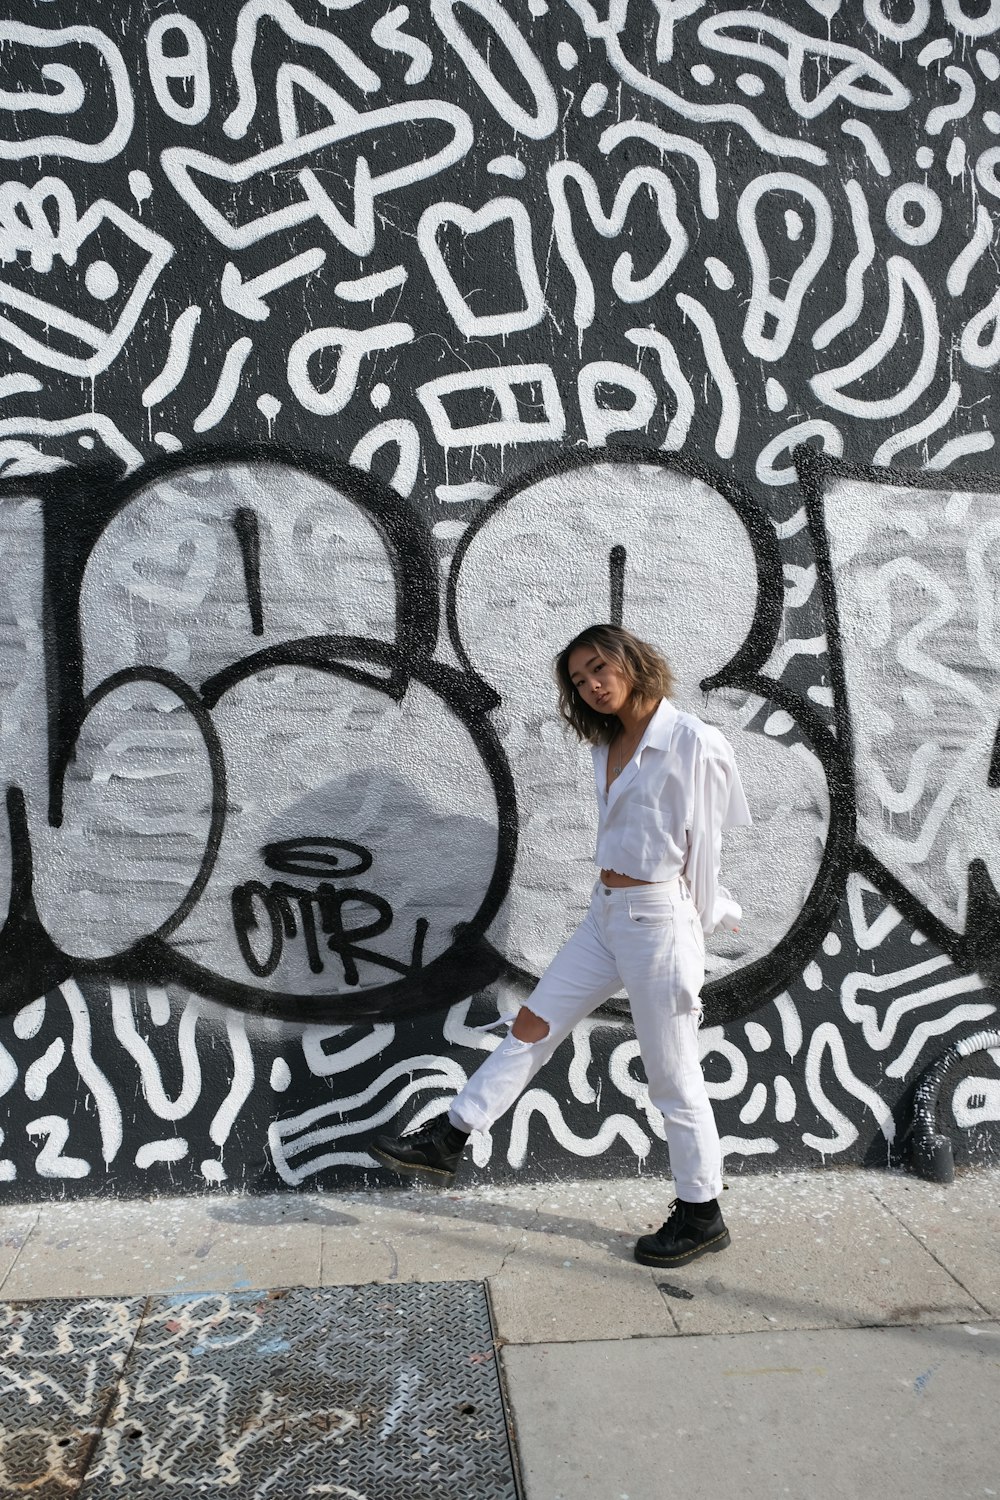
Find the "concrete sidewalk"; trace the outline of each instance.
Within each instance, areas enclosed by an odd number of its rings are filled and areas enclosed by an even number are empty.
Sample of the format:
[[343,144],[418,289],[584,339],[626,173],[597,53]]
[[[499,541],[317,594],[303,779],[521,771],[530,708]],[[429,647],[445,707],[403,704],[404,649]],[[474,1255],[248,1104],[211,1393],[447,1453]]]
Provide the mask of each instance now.
[[488,1288],[527,1500],[656,1500],[677,1493],[812,1497],[907,1494],[913,1500],[1000,1494],[1000,1170],[972,1172],[945,1189],[894,1173],[829,1171],[820,1174],[735,1177],[723,1200],[733,1248],[671,1274],[638,1266],[631,1258],[633,1239],[665,1217],[671,1184],[653,1180],[407,1191],[70,1203],[0,1211],[0,1289],[3,1301],[376,1283],[482,1281]]

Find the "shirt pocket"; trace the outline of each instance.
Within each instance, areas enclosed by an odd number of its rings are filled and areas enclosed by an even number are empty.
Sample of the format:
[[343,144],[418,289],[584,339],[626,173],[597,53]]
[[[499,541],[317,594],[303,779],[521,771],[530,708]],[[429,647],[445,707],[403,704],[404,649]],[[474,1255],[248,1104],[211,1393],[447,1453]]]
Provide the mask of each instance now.
[[647,872],[661,863],[667,851],[667,839],[661,809],[656,805],[636,802],[629,805],[627,821],[620,834],[620,843],[624,852],[641,862],[642,868]]

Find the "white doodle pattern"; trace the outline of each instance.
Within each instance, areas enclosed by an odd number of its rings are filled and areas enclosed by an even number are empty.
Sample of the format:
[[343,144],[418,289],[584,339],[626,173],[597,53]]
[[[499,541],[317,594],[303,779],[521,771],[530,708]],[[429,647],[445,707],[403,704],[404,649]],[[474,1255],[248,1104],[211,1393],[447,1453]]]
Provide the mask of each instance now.
[[[751,912],[747,941],[712,956],[716,980],[772,953],[810,901],[834,822],[828,773],[835,719],[821,581],[834,588],[849,705],[858,839],[911,898],[957,937],[967,928],[971,860],[998,882],[990,777],[996,737],[995,494],[839,479],[823,494],[831,579],[820,578],[791,457],[800,443],[875,469],[960,470],[995,446],[992,375],[1000,361],[996,249],[1000,5],[896,5],[811,2],[792,16],[705,0],[432,1],[428,7],[257,0],[146,13],[127,0],[114,21],[72,0],[0,24],[0,546],[11,565],[0,648],[0,753],[35,828],[43,795],[31,725],[44,723],[45,591],[36,490],[91,467],[128,475],[200,445],[321,453],[382,479],[438,564],[456,627],[433,661],[466,667],[501,700],[492,722],[516,783],[520,835],[513,883],[489,936],[522,979],[536,972],[585,894],[587,817],[559,816],[568,788],[586,791],[575,757],[518,700],[543,701],[553,647],[609,603],[609,557],[622,546],[621,617],[669,640],[681,666],[681,696],[733,738],[759,813],[756,838],[730,855]],[[3,1029],[0,1092],[26,1105],[20,1140],[8,1130],[0,1180],[96,1183],[127,1165],[151,1178],[169,1167],[215,1182],[250,1172],[245,1120],[270,1118],[270,1170],[287,1186],[370,1167],[364,1136],[399,1113],[428,1114],[476,1060],[466,998],[420,1035],[377,1023],[360,1043],[310,1025],[294,1040],[181,989],[60,976]],[[821,952],[804,954],[799,978],[747,1020],[706,1028],[706,1067],[732,1158],[851,1159],[899,1145],[895,1102],[954,1033],[992,1014],[991,988],[922,937],[855,873]],[[95,960],[171,918],[187,853],[144,855],[141,841],[204,838],[207,774],[189,704],[152,687],[113,694],[91,718],[94,783],[67,816],[136,835],[136,856],[67,908],[77,871],[55,826],[33,835],[37,905],[61,950]],[[249,627],[228,512],[202,513],[191,477],[109,525],[88,568],[82,639],[89,685],[142,664],[200,682],[236,658]],[[384,645],[395,631],[394,586],[381,539],[309,482],[302,509],[255,488],[266,643],[339,630]],[[621,1017],[577,1031],[562,1093],[542,1080],[476,1160],[524,1171],[540,1138],[577,1159],[644,1161],[662,1145]],[[761,510],[758,533],[705,479],[643,467],[544,472],[482,521],[496,491],[551,458],[619,441],[731,474]],[[745,648],[770,588],[779,602],[758,689],[699,690]],[[247,827],[265,744],[234,750],[247,705],[236,692],[218,711]],[[959,1128],[985,1130],[1000,1117],[999,1088],[982,1066],[954,1095]],[[323,767],[331,693],[300,667],[317,718],[286,765]],[[282,666],[257,701],[284,723],[294,672]],[[201,953],[211,946],[211,891],[182,938]],[[54,1099],[74,1088],[89,1101],[90,1133]],[[385,728],[397,715],[374,686],[362,714]],[[143,1129],[125,1142],[127,1088],[143,1097]],[[128,892],[142,865],[159,892],[146,911]],[[434,744],[442,754],[448,722],[429,688]],[[558,798],[532,771],[541,750],[560,784]],[[114,800],[151,780],[159,801]],[[5,841],[0,890],[8,901],[13,856]],[[774,544],[777,573],[765,578],[760,548]],[[517,680],[498,645],[518,643]],[[339,1080],[317,1105],[312,1080]]]

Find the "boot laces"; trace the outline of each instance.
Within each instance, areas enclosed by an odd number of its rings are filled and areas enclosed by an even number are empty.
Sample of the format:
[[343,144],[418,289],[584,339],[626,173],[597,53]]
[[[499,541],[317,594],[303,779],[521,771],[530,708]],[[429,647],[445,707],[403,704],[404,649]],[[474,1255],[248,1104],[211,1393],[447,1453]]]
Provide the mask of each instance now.
[[405,1134],[402,1139],[409,1145],[423,1146],[434,1143],[447,1121],[447,1115],[439,1115],[432,1118],[414,1130]]

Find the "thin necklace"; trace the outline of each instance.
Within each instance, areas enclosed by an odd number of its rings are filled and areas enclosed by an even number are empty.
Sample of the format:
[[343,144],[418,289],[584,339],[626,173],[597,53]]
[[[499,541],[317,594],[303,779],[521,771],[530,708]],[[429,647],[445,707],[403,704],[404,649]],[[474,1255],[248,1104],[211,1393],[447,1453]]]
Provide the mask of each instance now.
[[[618,776],[631,758],[648,725],[648,718],[640,728],[638,733],[635,737],[627,758],[622,751],[619,747],[616,763],[611,766],[613,778]],[[625,743],[622,727],[620,724],[619,729],[616,733],[612,745],[621,737],[621,746]]]

